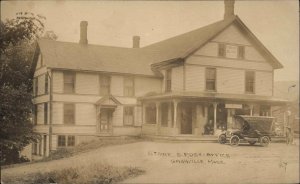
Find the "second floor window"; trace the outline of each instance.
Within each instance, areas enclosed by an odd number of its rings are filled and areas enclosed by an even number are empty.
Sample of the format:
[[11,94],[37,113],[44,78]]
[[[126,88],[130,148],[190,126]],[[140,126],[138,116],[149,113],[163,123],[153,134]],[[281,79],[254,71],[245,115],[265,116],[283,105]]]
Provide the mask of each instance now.
[[101,75],[100,78],[100,95],[104,96],[105,95],[109,95],[110,93],[110,76],[105,75]]
[[124,125],[133,125],[134,121],[134,107],[124,107]]
[[254,93],[255,79],[255,75],[254,71],[246,71],[245,78],[245,89],[246,93]]
[[239,46],[238,49],[238,58],[240,59],[244,59],[245,57],[245,47],[243,46]]
[[37,125],[38,109],[38,107],[35,103],[33,110],[34,115],[33,120],[34,125]]
[[48,124],[48,103],[44,103],[44,124]]
[[130,97],[134,96],[134,78],[130,77],[125,77],[124,80],[124,96],[128,96]]
[[64,75],[64,93],[75,93],[75,74],[72,72],[65,72]]
[[75,124],[75,104],[64,104],[64,124]]
[[37,96],[38,94],[38,78],[34,78],[33,81],[33,96]]
[[171,69],[167,69],[169,70],[166,70],[165,83],[165,90],[166,92],[170,92],[171,90],[171,77],[172,77],[171,73]]
[[48,75],[46,73],[45,78],[45,94],[48,94]]
[[216,89],[216,69],[214,68],[206,68],[206,90],[210,90],[215,91]]

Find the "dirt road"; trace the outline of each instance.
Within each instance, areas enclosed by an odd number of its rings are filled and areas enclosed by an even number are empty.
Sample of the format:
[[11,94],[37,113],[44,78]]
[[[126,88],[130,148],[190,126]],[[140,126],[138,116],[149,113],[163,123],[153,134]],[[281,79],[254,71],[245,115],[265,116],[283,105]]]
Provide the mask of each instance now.
[[62,169],[68,167],[80,167],[87,164],[107,163],[118,166],[132,166],[139,167],[145,170],[145,174],[122,182],[125,183],[239,183],[243,182],[252,183],[299,183],[299,145],[287,145],[280,143],[274,143],[269,145],[269,147],[252,146],[244,145],[236,147],[232,147],[228,145],[222,145],[215,143],[177,143],[155,142],[139,142],[129,144],[113,146],[95,150],[72,157],[54,161],[31,164],[2,170],[2,177],[5,178],[26,173],[45,172],[55,169]]

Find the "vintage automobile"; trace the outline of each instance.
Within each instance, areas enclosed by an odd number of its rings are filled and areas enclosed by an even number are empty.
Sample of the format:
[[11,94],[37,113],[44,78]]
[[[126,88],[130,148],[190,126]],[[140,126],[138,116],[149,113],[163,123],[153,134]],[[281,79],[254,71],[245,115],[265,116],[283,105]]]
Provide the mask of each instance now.
[[218,139],[220,144],[224,144],[228,142],[232,145],[234,146],[238,146],[240,142],[247,142],[251,145],[253,145],[258,142],[260,145],[264,146],[268,146],[271,140],[271,134],[272,136],[271,130],[274,117],[258,116],[257,116],[236,115],[235,117],[234,115],[235,124],[236,124],[238,128],[233,128],[223,132],[220,134]]

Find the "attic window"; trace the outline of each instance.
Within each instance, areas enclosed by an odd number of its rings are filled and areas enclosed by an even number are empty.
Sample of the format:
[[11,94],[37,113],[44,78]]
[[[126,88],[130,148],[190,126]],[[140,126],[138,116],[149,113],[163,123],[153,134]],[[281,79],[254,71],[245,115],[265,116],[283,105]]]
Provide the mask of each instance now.
[[238,58],[240,59],[244,59],[245,55],[245,47],[243,46],[239,46],[238,49]]
[[219,57],[225,57],[225,51],[226,47],[225,44],[221,44],[220,42],[219,47],[218,53]]

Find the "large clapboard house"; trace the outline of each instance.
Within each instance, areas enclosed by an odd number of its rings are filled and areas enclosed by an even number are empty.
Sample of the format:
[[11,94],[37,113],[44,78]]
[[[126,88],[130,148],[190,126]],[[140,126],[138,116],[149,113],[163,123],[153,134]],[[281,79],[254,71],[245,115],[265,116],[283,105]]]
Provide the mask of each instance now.
[[79,43],[71,43],[40,39],[37,48],[38,54],[34,63],[34,117],[35,131],[43,135],[39,143],[32,145],[33,155],[46,156],[52,151],[60,148],[71,147],[80,143],[91,140],[100,136],[165,136],[171,139],[182,136],[189,137],[207,137],[212,136],[221,130],[236,126],[232,117],[238,114],[243,114],[255,116],[272,116],[272,106],[285,106],[286,101],[274,98],[273,91],[274,70],[284,67],[263,45],[246,26],[238,16],[234,15],[234,1],[225,0],[225,10],[224,19],[201,28],[140,48],[138,35],[133,37],[133,48],[125,48],[95,45],[88,44],[87,33],[87,22],[83,20],[80,24],[81,30]]

